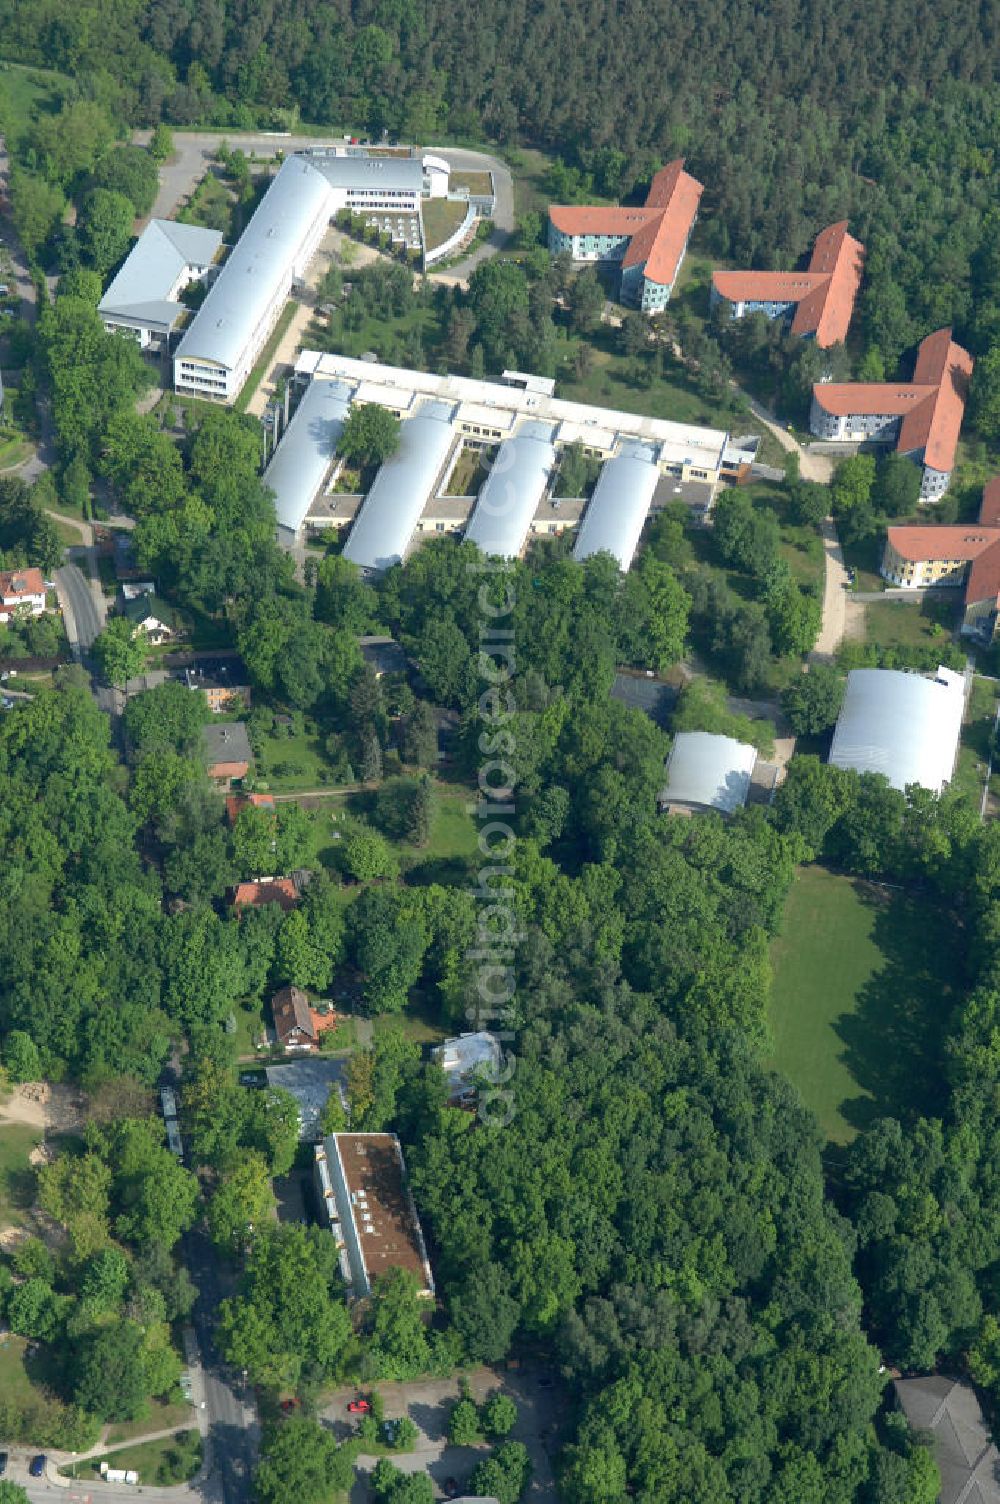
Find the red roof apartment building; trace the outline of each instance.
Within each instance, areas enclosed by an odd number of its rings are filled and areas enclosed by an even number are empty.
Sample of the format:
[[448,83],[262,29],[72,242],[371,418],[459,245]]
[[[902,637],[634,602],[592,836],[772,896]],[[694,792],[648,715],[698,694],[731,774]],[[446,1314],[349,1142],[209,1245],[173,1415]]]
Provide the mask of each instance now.
[[660,169],[653,178],[644,207],[550,205],[548,247],[555,254],[568,251],[574,261],[608,261],[621,263],[621,300],[651,314],[662,310],[669,301],[696,218],[703,186],[684,170],[683,159],[678,158]]
[[996,637],[1000,615],[1000,476],[989,482],[984,489],[978,524],[892,526],[888,528],[881,569],[882,576],[894,587],[908,589],[951,586],[964,588],[965,610],[961,632],[991,641]]
[[897,450],[922,466],[921,501],[932,501],[944,494],[950,481],[973,363],[971,355],[952,340],[950,328],[942,328],[921,341],[912,382],[874,383],[818,383],[814,385],[809,427],[815,436],[829,440],[894,444]]
[[845,342],[861,281],[864,259],[864,246],[849,234],[847,220],[828,226],[817,236],[807,271],[718,270],[713,273],[711,297],[713,306],[725,301],[735,320],[758,311],[771,319],[791,317],[791,334],[814,339],[823,348]]

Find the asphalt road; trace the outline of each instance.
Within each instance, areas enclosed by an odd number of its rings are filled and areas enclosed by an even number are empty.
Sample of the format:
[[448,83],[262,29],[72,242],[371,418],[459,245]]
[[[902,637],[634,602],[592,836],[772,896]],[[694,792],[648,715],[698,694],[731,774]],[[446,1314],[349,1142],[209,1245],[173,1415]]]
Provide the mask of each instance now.
[[259,1446],[259,1431],[251,1390],[244,1390],[240,1379],[230,1380],[214,1342],[214,1326],[221,1300],[233,1292],[220,1267],[218,1254],[204,1233],[196,1228],[184,1236],[182,1246],[187,1269],[199,1293],[192,1317],[201,1355],[209,1469],[208,1477],[199,1487],[196,1497],[218,1504],[247,1504]]
[[81,659],[104,627],[104,619],[95,589],[76,563],[68,562],[55,572],[54,579],[68,639],[75,659]]

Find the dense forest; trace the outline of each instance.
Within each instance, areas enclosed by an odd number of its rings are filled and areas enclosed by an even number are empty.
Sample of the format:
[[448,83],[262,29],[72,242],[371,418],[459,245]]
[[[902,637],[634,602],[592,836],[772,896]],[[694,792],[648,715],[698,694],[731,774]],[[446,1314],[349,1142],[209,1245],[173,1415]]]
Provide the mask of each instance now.
[[550,187],[555,198],[640,192],[654,167],[680,151],[706,186],[699,235],[710,252],[739,264],[794,265],[823,224],[846,216],[869,249],[862,327],[874,361],[891,373],[900,354],[931,329],[951,321],[977,354],[985,352],[1000,329],[1000,299],[994,250],[1000,93],[996,88],[997,20],[990,7],[877,4],[847,15],[829,0],[793,0],[764,14],[749,0],[717,0],[696,10],[678,2],[483,8],[399,0],[332,6],[312,0],[291,10],[259,2],[187,4],[177,0],[78,6],[52,0],[30,7],[4,0],[0,13],[7,56],[71,72],[79,90],[127,124],[289,125],[299,118],[427,141],[446,137],[539,143],[564,159]]

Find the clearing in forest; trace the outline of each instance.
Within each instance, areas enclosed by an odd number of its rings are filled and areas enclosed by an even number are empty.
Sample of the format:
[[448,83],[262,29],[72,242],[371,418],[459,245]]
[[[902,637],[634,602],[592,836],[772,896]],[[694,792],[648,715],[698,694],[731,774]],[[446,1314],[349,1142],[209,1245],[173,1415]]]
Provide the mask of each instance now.
[[960,939],[953,918],[920,898],[810,866],[800,869],[788,897],[782,928],[772,947],[773,980],[769,1016],[774,1045],[771,1065],[794,1083],[832,1144],[845,1144],[877,1116],[890,1115],[905,1119],[936,1108],[942,1081],[940,1042],[955,987],[961,983]]

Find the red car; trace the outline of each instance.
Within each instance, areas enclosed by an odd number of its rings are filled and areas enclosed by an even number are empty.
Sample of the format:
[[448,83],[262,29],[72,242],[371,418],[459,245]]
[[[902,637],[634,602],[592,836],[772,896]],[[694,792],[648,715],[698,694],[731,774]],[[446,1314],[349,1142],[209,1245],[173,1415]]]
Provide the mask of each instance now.
[[349,1413],[369,1413],[371,1409],[371,1405],[369,1400],[363,1397],[359,1397],[348,1403],[347,1409]]

